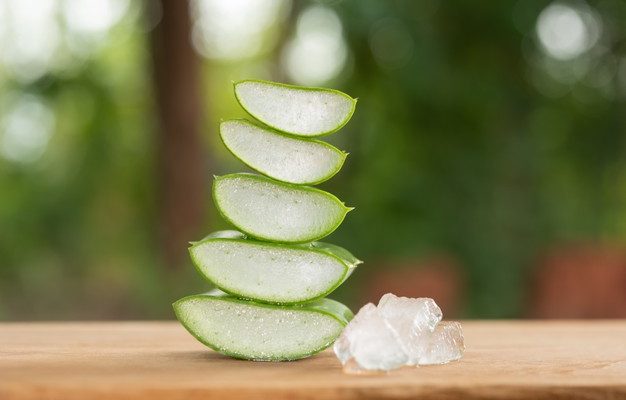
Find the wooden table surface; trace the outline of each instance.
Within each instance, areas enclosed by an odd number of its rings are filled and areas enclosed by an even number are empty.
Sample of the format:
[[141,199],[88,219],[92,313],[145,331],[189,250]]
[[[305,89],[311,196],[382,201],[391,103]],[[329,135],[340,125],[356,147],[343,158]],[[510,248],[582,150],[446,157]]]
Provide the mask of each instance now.
[[498,399],[503,398],[526,399],[562,398],[597,399],[626,399],[626,321],[561,322],[503,321],[499,322],[464,322],[467,350],[464,359],[447,365],[401,369],[387,374],[367,375],[345,375],[331,350],[303,361],[284,363],[256,363],[230,359],[204,348],[175,322],[0,323],[0,399],[164,399],[447,399]]

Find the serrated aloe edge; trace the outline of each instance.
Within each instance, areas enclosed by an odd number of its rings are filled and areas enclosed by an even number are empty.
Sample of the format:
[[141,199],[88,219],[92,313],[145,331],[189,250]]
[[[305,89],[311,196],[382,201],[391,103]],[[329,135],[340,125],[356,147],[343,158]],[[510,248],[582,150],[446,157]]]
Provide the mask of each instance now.
[[260,80],[247,80],[234,83],[235,95],[241,106],[260,123],[240,119],[220,123],[220,136],[224,144],[235,157],[262,175],[247,173],[238,173],[215,177],[212,192],[216,208],[224,219],[239,230],[218,231],[190,245],[190,256],[199,274],[221,290],[220,294],[199,294],[183,298],[173,304],[176,316],[183,326],[199,341],[214,350],[235,358],[262,361],[288,361],[308,357],[330,346],[336,339],[353,316],[346,306],[325,297],[344,282],[361,262],[347,250],[333,244],[316,241],[336,230],[352,208],[347,206],[334,195],[311,186],[329,179],[341,169],[347,154],[325,142],[311,138],[336,132],[346,124],[354,112],[356,99],[334,89],[302,87]]

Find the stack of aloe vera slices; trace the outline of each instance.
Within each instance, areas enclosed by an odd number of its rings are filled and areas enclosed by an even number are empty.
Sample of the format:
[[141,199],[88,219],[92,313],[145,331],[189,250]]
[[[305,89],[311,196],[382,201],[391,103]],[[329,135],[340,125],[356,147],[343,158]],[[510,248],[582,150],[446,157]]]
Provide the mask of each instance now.
[[347,154],[327,143],[313,138],[335,132],[346,124],[354,112],[356,100],[341,92],[329,89],[307,88],[264,81],[246,80],[234,84],[236,98],[242,107],[259,122],[232,120],[221,122],[220,137],[232,154],[260,174],[239,173],[216,177],[213,186],[213,199],[221,215],[239,230],[216,232],[191,245],[190,253],[198,272],[220,289],[218,294],[202,294],[186,297],[174,303],[175,314],[188,331],[200,341],[215,350],[233,357],[256,360],[295,360],[315,354],[332,344],[352,317],[352,312],[343,304],[324,298],[345,281],[360,262],[348,251],[338,246],[317,241],[333,232],[351,209],[332,194],[309,186],[328,180],[341,169]]

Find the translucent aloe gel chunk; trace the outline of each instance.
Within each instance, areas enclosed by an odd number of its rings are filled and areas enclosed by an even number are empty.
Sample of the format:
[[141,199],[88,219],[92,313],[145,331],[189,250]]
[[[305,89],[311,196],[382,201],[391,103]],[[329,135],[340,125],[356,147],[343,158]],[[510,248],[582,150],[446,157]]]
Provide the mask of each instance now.
[[276,131],[264,128],[245,120],[230,120],[220,123],[220,135],[226,147],[240,160],[257,171],[272,178],[285,182],[297,184],[317,184],[329,179],[341,169],[347,154],[328,144],[318,140],[299,138],[294,138]]
[[253,237],[264,240],[289,243],[303,243],[320,239],[331,233],[340,225],[350,208],[345,206],[341,201],[331,194],[311,187],[286,184],[256,174],[232,174],[215,178],[213,189],[214,200],[223,217],[242,231]]
[[273,128],[293,135],[313,137],[329,134],[338,130],[348,122],[354,112],[356,100],[345,94],[336,90],[319,88],[308,88],[264,81],[250,80],[235,83],[235,95],[242,107],[251,115],[258,120]]
[[301,306],[275,306],[247,301],[230,296],[217,296],[203,294],[186,297],[174,303],[174,310],[179,320],[188,331],[201,342],[219,352],[237,358],[265,361],[279,361],[294,360],[307,357],[329,347],[340,334],[352,315],[349,309],[337,302],[328,299],[324,299]]
[[223,291],[244,298],[270,303],[285,304],[305,302],[327,295],[339,286],[351,273],[356,265],[362,263],[346,250],[330,244],[320,243],[301,245],[289,245],[264,242],[248,239],[241,233],[234,231],[220,231],[209,236],[191,247],[190,252],[195,265],[201,274]]

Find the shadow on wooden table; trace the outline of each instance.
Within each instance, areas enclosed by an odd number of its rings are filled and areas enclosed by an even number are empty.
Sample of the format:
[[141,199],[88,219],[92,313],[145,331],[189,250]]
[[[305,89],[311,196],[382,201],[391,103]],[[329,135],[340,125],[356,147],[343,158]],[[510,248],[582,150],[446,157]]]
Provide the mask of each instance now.
[[[283,366],[294,363],[299,363],[314,359],[312,358],[308,358],[286,362],[277,362],[255,361],[233,358],[219,353],[208,348],[206,350],[162,353],[164,357],[170,360],[193,362],[200,362],[205,363],[208,361],[218,361],[221,363],[228,363],[233,366],[239,365],[249,367],[253,363],[272,365],[283,365]],[[328,357],[330,353],[323,353],[325,352],[315,355],[315,357]],[[339,363],[337,360],[337,364],[339,367]]]

